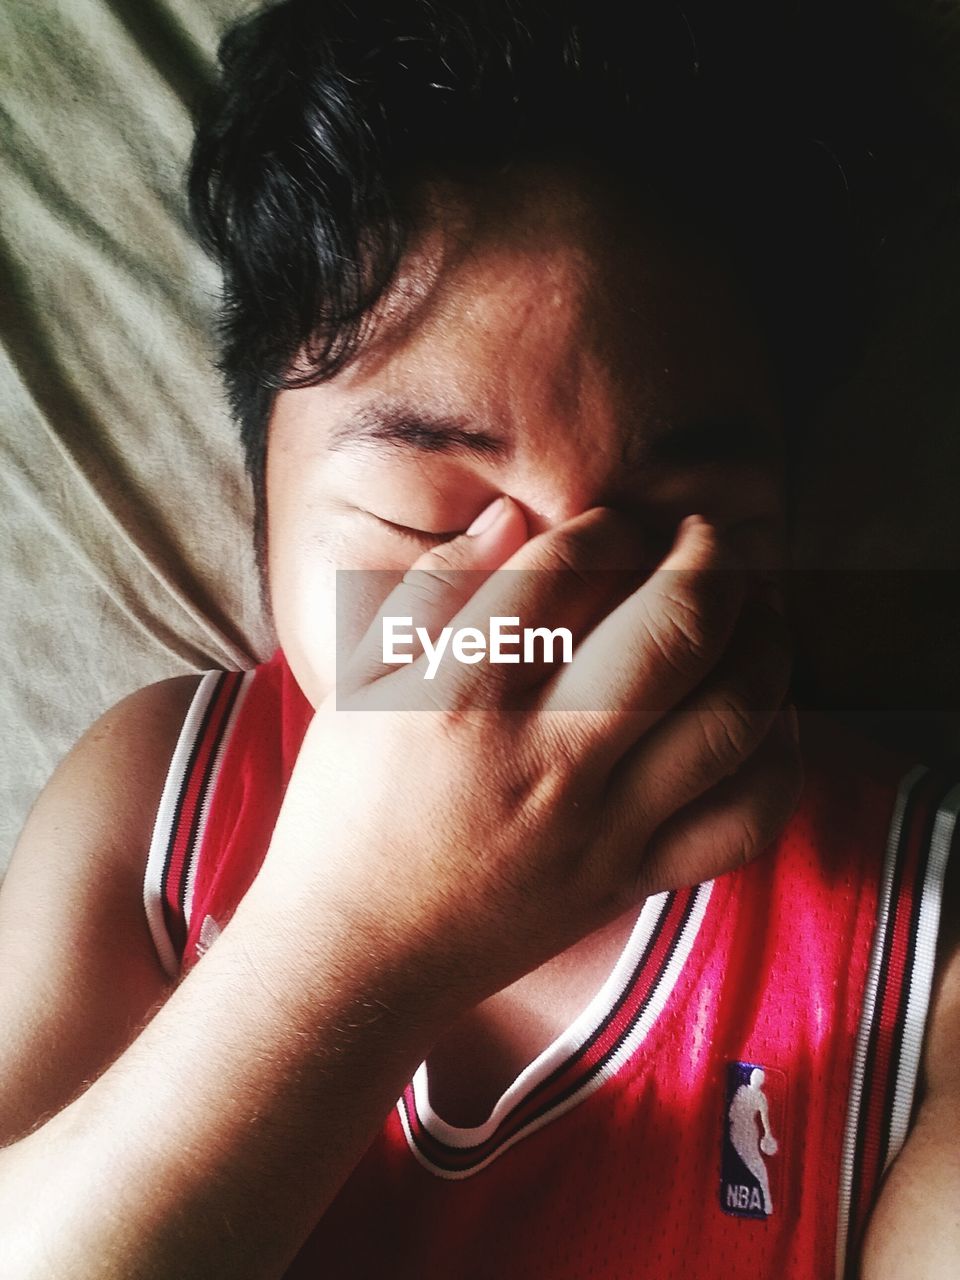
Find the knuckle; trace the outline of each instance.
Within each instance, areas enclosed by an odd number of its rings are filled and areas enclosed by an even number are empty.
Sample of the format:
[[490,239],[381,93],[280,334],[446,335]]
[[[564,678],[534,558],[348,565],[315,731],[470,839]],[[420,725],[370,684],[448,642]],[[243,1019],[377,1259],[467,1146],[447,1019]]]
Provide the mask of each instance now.
[[514,666],[486,662],[475,666],[461,667],[451,682],[450,693],[452,704],[458,711],[465,712],[471,708],[486,712],[493,712],[510,709],[513,704],[512,696],[515,686]]
[[428,606],[434,605],[442,601],[457,584],[457,579],[463,571],[433,552],[429,552],[404,573],[402,583],[409,597],[415,602]]
[[717,696],[728,702],[734,715],[754,715],[759,720],[766,720],[782,700],[789,687],[792,668],[792,650],[786,630],[771,611],[765,610],[769,619],[758,630],[746,620],[737,628],[731,645],[710,681],[717,689]]
[[783,830],[800,801],[804,783],[802,765],[795,753],[787,752],[780,756],[773,771],[768,774],[768,782],[761,794],[754,797],[750,808],[738,815],[735,844],[743,865],[753,861],[773,844]]
[[745,867],[755,860],[769,841],[765,837],[760,824],[754,820],[744,817],[738,823],[731,841],[732,847],[731,851],[736,867]]
[[728,773],[739,765],[757,743],[760,736],[752,708],[739,692],[733,689],[725,689],[705,708],[700,717],[700,727],[706,749],[713,760]]
[[559,800],[556,774],[552,769],[541,767],[535,759],[514,758],[501,763],[488,783],[487,804],[498,827],[505,831],[518,831],[527,842],[535,843],[555,812]]
[[576,798],[583,749],[576,733],[568,724],[562,731],[557,725],[548,725],[541,716],[535,723],[534,733],[522,743],[518,743],[510,792],[512,802],[521,801],[532,812],[545,815],[555,815],[560,808]]
[[547,757],[550,767],[561,781],[566,782],[577,774],[582,766],[588,748],[589,738],[589,730],[583,725],[578,717],[568,717],[562,728],[556,724],[546,735]]
[[419,682],[416,691],[419,702],[422,708],[437,717],[437,723],[443,735],[448,738],[452,738],[457,728],[467,721],[467,706],[464,700],[457,698],[446,682],[429,682],[424,680]]
[[610,561],[611,547],[630,547],[638,540],[638,529],[634,521],[623,512],[611,507],[594,506],[544,534],[539,546],[540,557],[549,567],[567,570],[579,576]]
[[409,572],[420,570],[440,572],[457,568],[459,560],[457,544],[454,542],[438,544],[422,552],[413,563]]
[[666,664],[679,675],[688,679],[700,673],[710,656],[710,637],[702,615],[696,605],[678,589],[671,589],[663,596],[663,606],[653,621],[648,620],[645,627],[646,635]]
[[600,535],[605,537],[615,532],[625,532],[633,528],[632,522],[623,511],[610,506],[596,505],[585,510],[569,520],[557,536],[561,537],[572,535],[581,540]]
[[550,571],[572,576],[581,585],[589,585],[589,577],[583,554],[583,539],[575,530],[565,530],[554,537],[543,549],[544,568]]
[[508,815],[513,819],[530,820],[551,807],[554,798],[551,774],[527,761],[514,763],[503,778],[501,784],[502,803]]

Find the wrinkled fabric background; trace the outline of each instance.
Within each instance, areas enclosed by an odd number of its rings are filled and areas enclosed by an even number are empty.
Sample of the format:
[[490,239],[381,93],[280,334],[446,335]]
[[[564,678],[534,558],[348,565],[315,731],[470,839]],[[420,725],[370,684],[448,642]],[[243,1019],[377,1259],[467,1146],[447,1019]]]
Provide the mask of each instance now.
[[100,0],[13,0],[0,10],[2,289],[0,293],[0,402],[3,414],[1,704],[2,848],[7,851],[38,788],[87,724],[122,695],[159,678],[191,669],[248,665],[271,647],[260,609],[249,538],[250,505],[239,453],[212,365],[211,324],[218,276],[188,231],[182,172],[191,137],[191,104],[210,69],[219,29],[244,7],[236,0],[170,0],[107,4]]
[[[188,228],[182,182],[194,104],[212,68],[217,35],[231,18],[253,6],[240,0],[7,0],[0,12],[0,409],[2,413],[0,681],[0,869],[33,799],[59,758],[103,709],[141,685],[182,671],[250,665],[272,651],[271,629],[261,610],[249,536],[251,506],[236,442],[212,365],[211,327],[219,281]],[[839,711],[856,710],[870,729],[929,757],[955,756],[960,688],[957,609],[960,525],[955,508],[960,459],[960,185],[949,149],[905,183],[880,275],[880,299],[863,365],[811,425],[800,450],[795,559],[801,570],[793,587],[802,686]],[[914,88],[943,129],[960,139],[960,3],[888,2],[876,8],[901,25]]]

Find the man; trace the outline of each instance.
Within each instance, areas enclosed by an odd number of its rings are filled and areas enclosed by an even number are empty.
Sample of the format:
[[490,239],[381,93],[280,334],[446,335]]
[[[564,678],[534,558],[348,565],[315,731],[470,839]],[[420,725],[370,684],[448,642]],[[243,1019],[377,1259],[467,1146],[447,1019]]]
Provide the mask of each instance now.
[[[13,1274],[28,1276],[515,1275],[808,1275],[856,1265],[861,1232],[914,1090],[918,1049],[905,1032],[926,1028],[927,1057],[918,1116],[870,1221],[864,1275],[905,1274],[911,1256],[934,1275],[951,1263],[956,958],[945,946],[930,1017],[931,944],[956,802],[949,785],[809,721],[803,725],[803,797],[784,622],[757,578],[782,556],[784,391],[797,352],[764,326],[762,271],[743,260],[749,166],[715,150],[727,127],[669,60],[677,38],[691,63],[686,25],[654,13],[638,84],[633,45],[598,11],[572,19],[512,6],[337,8],[288,3],[247,24],[225,46],[226,87],[199,137],[194,200],[228,275],[226,363],[260,501],[259,539],[281,651],[255,674],[172,681],[129,698],[92,730],[58,772],[31,816],[1,901],[7,1001],[0,1226]],[[566,669],[449,665],[424,705],[423,661],[389,669],[377,641],[379,615],[421,619],[430,630],[502,616],[573,632],[575,657]],[[769,1201],[720,1196],[732,1078],[760,1070],[779,1149],[768,1156]],[[652,101],[670,106],[663,135],[645,125]],[[353,572],[335,621],[334,580],[338,569]]]

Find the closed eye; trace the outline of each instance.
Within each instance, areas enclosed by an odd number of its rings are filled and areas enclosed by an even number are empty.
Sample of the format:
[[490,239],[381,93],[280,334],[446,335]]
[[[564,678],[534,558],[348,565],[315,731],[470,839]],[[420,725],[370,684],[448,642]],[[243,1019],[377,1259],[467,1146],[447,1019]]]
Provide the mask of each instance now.
[[424,530],[396,523],[371,513],[373,517],[380,524],[404,537],[428,543],[432,545],[444,541],[449,541],[461,535],[464,530],[442,531],[434,531]]

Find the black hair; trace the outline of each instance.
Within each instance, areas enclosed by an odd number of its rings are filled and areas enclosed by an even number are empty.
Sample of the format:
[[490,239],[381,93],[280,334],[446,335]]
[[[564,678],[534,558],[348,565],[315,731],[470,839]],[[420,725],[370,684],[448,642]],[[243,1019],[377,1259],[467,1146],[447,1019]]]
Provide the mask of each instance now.
[[714,0],[575,0],[553,4],[524,0],[286,0],[244,19],[227,33],[220,47],[221,76],[198,124],[190,171],[191,208],[200,233],[224,270],[221,365],[254,487],[257,552],[263,551],[265,512],[264,479],[267,423],[277,389],[319,382],[341,371],[362,346],[373,306],[391,283],[410,234],[414,192],[423,177],[492,174],[509,161],[558,153],[589,158],[630,188],[667,188],[721,237],[739,263],[763,319],[784,392],[796,405],[830,381],[849,356],[850,167],[823,133],[820,116],[834,109],[821,86],[804,82],[804,42],[791,43],[773,0],[721,4]]

